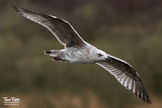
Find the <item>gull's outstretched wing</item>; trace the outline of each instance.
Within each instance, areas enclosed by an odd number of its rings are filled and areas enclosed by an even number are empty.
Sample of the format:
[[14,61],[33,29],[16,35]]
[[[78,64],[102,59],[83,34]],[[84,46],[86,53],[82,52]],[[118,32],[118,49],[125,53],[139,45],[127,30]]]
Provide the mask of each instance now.
[[138,74],[128,63],[118,58],[111,56],[108,58],[111,60],[100,61],[102,62],[97,62],[97,64],[105,69],[116,78],[121,85],[122,85],[131,92],[140,98],[144,101],[148,103],[151,103],[151,101],[145,88],[144,87],[143,83]]
[[60,43],[66,47],[80,47],[85,45],[85,42],[84,41],[79,35],[76,31],[70,24],[70,23],[65,20],[58,18],[54,16],[44,14],[39,12],[35,12],[25,9],[21,8],[17,8],[13,6],[14,10],[19,13],[26,18],[31,20],[45,27],[57,38]]

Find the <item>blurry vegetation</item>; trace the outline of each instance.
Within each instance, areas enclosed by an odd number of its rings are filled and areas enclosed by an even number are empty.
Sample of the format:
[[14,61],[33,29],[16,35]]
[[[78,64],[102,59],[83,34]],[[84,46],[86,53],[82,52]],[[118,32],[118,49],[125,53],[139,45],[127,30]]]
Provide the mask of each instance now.
[[[136,104],[137,107],[142,108],[146,108],[144,103],[135,98],[110,75],[103,69],[93,64],[88,64],[84,65],[80,64],[69,64],[56,62],[52,62],[51,59],[43,54],[43,50],[48,49],[59,49],[63,48],[61,45],[49,31],[39,25],[27,20],[20,16],[11,9],[11,4],[14,4],[20,7],[51,14],[68,20],[85,40],[102,49],[111,54],[130,62],[140,75],[148,91],[153,99],[153,105],[148,107],[149,108],[159,108],[157,105],[161,105],[160,102],[162,99],[162,67],[161,69],[162,61],[162,5],[162,1],[158,0],[110,0],[0,0],[0,77],[0,96],[13,96],[11,95],[22,97],[22,101],[26,101],[21,108],[45,108],[50,108],[54,107],[61,108],[108,108],[125,108],[132,104]],[[64,106],[58,106],[60,105],[66,105]]]

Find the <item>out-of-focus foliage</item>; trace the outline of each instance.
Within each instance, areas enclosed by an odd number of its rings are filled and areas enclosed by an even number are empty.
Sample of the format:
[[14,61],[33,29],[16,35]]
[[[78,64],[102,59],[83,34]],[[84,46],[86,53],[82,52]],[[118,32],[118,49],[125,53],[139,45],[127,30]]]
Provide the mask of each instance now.
[[[140,75],[148,91],[153,99],[153,105],[148,108],[155,108],[155,106],[160,105],[160,100],[162,100],[162,67],[161,69],[162,61],[162,12],[161,14],[162,6],[162,1],[158,0],[80,0],[1,0],[0,3],[0,86],[0,96],[10,96],[12,95],[20,97],[22,101],[26,101],[21,108],[28,108],[26,107],[35,108],[37,107],[42,108],[50,108],[54,107],[61,108],[96,108],[108,108],[106,107],[115,108],[122,108],[128,107],[133,104],[138,107],[141,103],[144,104],[126,90],[110,75],[103,69],[94,64],[71,64],[52,62],[51,59],[43,54],[43,50],[48,49],[59,49],[63,48],[51,33],[47,30],[39,25],[27,20],[20,16],[12,10],[11,5],[13,4],[19,7],[23,7],[29,9],[51,14],[65,19],[69,21],[85,40],[102,49],[107,52],[130,62]],[[146,108],[143,104],[140,108]],[[59,102],[65,103],[63,105]]]

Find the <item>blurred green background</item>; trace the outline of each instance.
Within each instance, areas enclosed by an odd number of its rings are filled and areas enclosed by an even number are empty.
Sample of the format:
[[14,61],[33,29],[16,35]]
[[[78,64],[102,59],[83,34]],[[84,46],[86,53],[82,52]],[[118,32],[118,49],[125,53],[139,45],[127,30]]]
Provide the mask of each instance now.
[[[120,108],[161,108],[162,104],[162,23],[162,0],[0,0],[0,99],[1,104],[0,108],[4,107],[7,108]],[[55,62],[52,62],[50,57],[48,57],[43,54],[43,50],[58,49],[64,48],[49,31],[39,25],[32,22],[18,15],[11,7],[12,4],[21,7],[54,15],[60,17],[69,21],[84,39],[99,48],[113,55],[128,61],[136,70],[140,74],[145,86],[151,97],[152,102],[151,106],[146,104],[134,96],[130,93],[116,81],[116,79],[103,69],[95,64],[71,64]],[[20,98],[20,106],[3,106],[2,97],[6,96],[14,96]]]

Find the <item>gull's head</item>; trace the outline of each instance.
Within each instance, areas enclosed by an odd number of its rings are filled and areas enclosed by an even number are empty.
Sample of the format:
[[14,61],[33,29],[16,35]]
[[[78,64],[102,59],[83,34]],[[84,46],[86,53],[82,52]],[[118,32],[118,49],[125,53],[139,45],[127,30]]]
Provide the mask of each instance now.
[[97,61],[101,61],[107,59],[107,55],[104,51],[100,50],[97,50],[96,55]]

